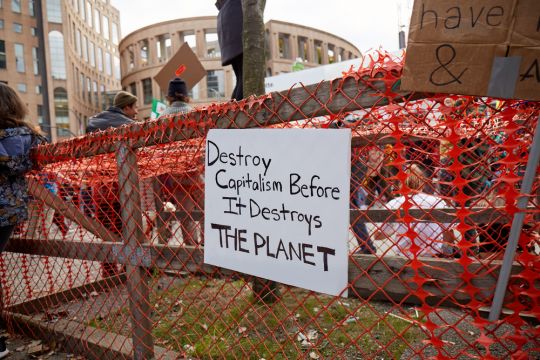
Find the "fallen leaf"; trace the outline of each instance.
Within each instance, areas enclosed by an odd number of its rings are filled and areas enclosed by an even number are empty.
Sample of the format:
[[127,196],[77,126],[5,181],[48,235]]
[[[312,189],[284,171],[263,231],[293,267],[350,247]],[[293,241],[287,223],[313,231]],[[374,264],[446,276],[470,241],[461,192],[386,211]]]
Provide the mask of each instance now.
[[310,352],[310,354],[309,355],[311,359],[318,359],[321,357],[315,352]]

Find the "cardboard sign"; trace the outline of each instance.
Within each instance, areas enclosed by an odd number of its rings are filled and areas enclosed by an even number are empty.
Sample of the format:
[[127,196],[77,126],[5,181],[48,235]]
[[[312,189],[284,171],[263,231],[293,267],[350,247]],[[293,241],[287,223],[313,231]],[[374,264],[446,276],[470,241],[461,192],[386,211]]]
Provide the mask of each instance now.
[[207,73],[202,64],[192,50],[188,43],[184,43],[179,49],[157,74],[154,79],[165,94],[167,93],[169,81],[175,77],[178,69],[183,69],[179,77],[183,79],[186,83],[187,89],[189,90],[195,86],[201,79],[207,75]]
[[450,0],[446,1],[432,0],[415,0],[411,22],[401,89],[405,90],[472,95],[531,100],[540,100],[540,0]]
[[350,129],[329,130],[315,129],[265,129],[231,130],[214,129],[209,131],[207,138],[205,184],[205,236],[204,259],[206,263],[291,285],[333,295],[347,296],[348,270],[349,187],[351,134]]

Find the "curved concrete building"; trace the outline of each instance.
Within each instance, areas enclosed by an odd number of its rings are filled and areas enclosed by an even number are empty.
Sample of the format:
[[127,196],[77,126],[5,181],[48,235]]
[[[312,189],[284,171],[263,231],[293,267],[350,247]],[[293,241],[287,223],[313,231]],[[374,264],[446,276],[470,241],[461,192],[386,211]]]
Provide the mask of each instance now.
[[[209,16],[173,20],[159,23],[142,28],[127,35],[119,44],[122,78],[122,88],[137,95],[139,99],[139,120],[150,117],[152,98],[165,99],[163,93],[153,78],[183,43],[187,42],[199,58],[207,72],[207,76],[200,81],[190,92],[193,105],[199,105],[228,100],[235,85],[235,77],[231,66],[222,67],[216,29],[217,25],[217,17]],[[293,71],[293,65],[307,68],[361,57],[360,51],[352,44],[346,40],[326,32],[305,26],[280,21],[270,20],[265,25],[267,54],[266,75],[270,76]]]

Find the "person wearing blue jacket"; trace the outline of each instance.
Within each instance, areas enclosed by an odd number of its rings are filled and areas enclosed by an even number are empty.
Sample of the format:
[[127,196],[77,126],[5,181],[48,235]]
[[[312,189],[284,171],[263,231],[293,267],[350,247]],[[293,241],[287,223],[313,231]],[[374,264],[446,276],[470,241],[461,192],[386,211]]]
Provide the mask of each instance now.
[[[27,108],[15,91],[7,85],[0,83],[0,253],[4,250],[8,241],[16,226],[28,218],[28,211],[27,206],[28,202],[27,183],[24,175],[32,169],[34,165],[30,156],[30,150],[41,143],[45,143],[46,139],[36,132],[24,120],[27,114]],[[6,347],[5,338],[0,336],[0,359],[6,357],[9,352]]]

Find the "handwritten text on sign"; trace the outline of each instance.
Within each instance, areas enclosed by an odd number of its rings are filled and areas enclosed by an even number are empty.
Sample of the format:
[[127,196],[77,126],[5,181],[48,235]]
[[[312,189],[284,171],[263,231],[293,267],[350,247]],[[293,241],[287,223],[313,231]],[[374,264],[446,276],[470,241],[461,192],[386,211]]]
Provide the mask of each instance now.
[[539,64],[540,50],[540,1],[536,0],[415,0],[411,20],[407,53],[402,80],[402,90],[452,93],[517,99],[540,100],[540,68]]
[[329,294],[346,296],[348,269],[347,243],[349,218],[350,130],[290,129],[250,129],[246,130],[211,130],[208,135],[206,145],[205,200],[205,263],[211,264],[287,284]]

